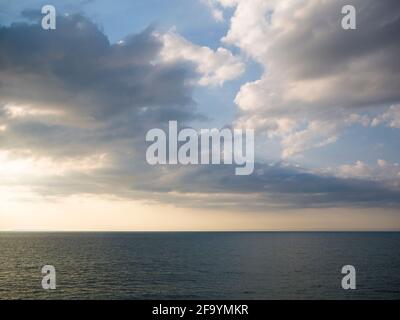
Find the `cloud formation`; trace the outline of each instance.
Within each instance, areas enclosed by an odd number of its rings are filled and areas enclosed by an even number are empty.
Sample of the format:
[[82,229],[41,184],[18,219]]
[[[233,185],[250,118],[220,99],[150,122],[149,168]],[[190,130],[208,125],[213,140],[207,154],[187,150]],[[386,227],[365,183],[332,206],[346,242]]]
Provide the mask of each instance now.
[[398,35],[400,31],[400,3],[395,0],[376,1],[372,0],[355,0],[350,3],[357,9],[357,30],[343,30],[341,26],[341,8],[348,2],[335,0],[297,1],[285,0],[281,1],[257,0],[219,0],[221,6],[235,8],[230,24],[230,29],[222,40],[227,44],[236,46],[263,66],[264,72],[261,79],[243,85],[235,100],[242,114],[238,121],[241,125],[259,128],[282,139],[283,157],[290,157],[312,148],[316,148],[336,141],[345,127],[352,124],[351,119],[355,114],[361,116],[372,109],[377,112],[400,101],[398,86],[400,82],[400,41]]
[[390,127],[399,129],[400,127],[400,105],[392,105],[388,110],[374,118],[371,123],[372,126],[375,127],[382,124],[385,124]]
[[[27,106],[37,109],[45,108],[55,110],[61,109],[71,115],[87,120],[103,121],[127,111],[145,106],[152,110],[157,108],[188,105],[191,101],[190,90],[184,83],[187,77],[188,70],[173,63],[152,63],[158,56],[163,44],[152,35],[151,28],[140,34],[129,36],[120,43],[110,44],[106,36],[90,20],[78,15],[58,18],[57,31],[45,33],[37,24],[24,24],[14,25],[10,28],[4,27],[0,29],[0,40],[2,44],[0,51],[1,84],[0,91],[2,103]],[[182,109],[177,107],[175,113]]]
[[[192,95],[195,85],[220,85],[239,76],[243,71],[243,62],[226,49],[214,50],[196,45],[173,33],[160,34],[151,29],[128,36],[118,43],[111,43],[97,25],[81,15],[59,16],[56,32],[43,32],[38,22],[0,27],[0,164],[8,170],[0,170],[1,184],[13,186],[28,186],[43,195],[56,196],[91,193],[174,203],[178,205],[253,209],[343,206],[399,206],[400,186],[370,179],[308,170],[282,163],[269,164],[256,163],[256,174],[246,177],[235,176],[232,166],[149,166],[145,160],[145,133],[152,128],[165,128],[170,120],[176,120],[183,126],[189,126],[191,121],[205,119],[197,110]],[[371,93],[376,99],[372,101],[358,92],[350,94],[342,81],[350,68],[364,68],[376,72],[375,79],[383,76],[374,64],[360,64],[356,54],[332,52],[333,57],[321,57],[317,54],[326,43],[319,43],[321,36],[309,37],[310,28],[319,22],[323,36],[327,32],[324,23],[313,20],[311,13],[323,13],[315,3],[290,11],[283,3],[268,15],[273,5],[270,1],[221,1],[222,6],[231,5],[237,7],[225,42],[236,45],[266,67],[263,78],[243,86],[235,99],[241,109],[240,122],[268,130],[270,135],[280,135],[288,157],[310,147],[332,142],[346,124],[363,121],[362,117],[352,116],[358,109],[371,104],[395,101],[398,93],[390,81],[397,81],[396,65],[391,65],[386,86],[374,80]],[[388,58],[397,50],[396,44],[384,46],[380,54]],[[376,57],[379,66],[384,62],[367,46],[365,57]],[[333,98],[330,90],[339,90],[341,86],[346,89],[343,96]],[[303,91],[313,81],[322,88]],[[358,83],[363,88],[363,79],[354,77],[348,85]],[[296,25],[304,26],[299,30],[289,23],[289,18],[295,18]],[[304,59],[304,64],[294,63],[299,58]],[[268,29],[272,26],[278,35]],[[382,121],[392,119],[386,115]],[[331,83],[331,76],[338,78]],[[317,69],[311,62],[316,61]]]
[[235,79],[243,73],[245,68],[244,64],[239,58],[234,56],[231,52],[224,48],[220,47],[215,51],[205,46],[199,46],[189,42],[182,37],[175,33],[170,32],[159,36],[164,45],[161,54],[162,59],[165,61],[172,61],[181,60],[191,62],[195,64],[196,70],[201,76],[197,83],[203,86],[212,85],[223,85],[226,81]]

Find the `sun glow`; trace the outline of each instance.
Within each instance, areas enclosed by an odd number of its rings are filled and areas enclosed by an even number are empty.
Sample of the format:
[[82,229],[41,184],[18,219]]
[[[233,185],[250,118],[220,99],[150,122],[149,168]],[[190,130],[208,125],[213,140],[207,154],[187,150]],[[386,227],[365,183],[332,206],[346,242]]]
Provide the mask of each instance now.
[[87,172],[93,170],[99,169],[105,166],[108,159],[106,153],[98,154],[94,154],[86,157],[57,159],[49,157],[37,156],[33,154],[30,150],[25,150],[24,152],[16,154],[10,151],[0,151],[0,178],[17,178],[56,175],[64,175],[73,172]]

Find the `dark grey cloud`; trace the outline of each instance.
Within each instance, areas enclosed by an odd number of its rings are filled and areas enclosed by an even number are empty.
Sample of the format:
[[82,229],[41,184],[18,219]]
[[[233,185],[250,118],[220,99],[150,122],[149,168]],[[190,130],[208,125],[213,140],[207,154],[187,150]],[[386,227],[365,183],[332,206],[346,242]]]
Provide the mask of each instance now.
[[[269,165],[257,163],[255,167],[255,174],[248,176],[234,176],[234,166],[205,166],[175,169],[159,177],[154,176],[151,180],[140,180],[139,188],[143,190],[150,190],[162,192],[177,192],[189,194],[198,192],[203,193],[218,194],[225,193],[234,194],[229,201],[235,200],[235,195],[256,195],[256,201],[250,201],[242,200],[241,206],[250,208],[287,207],[329,207],[352,206],[380,206],[387,207],[400,205],[400,190],[396,188],[390,188],[382,182],[354,179],[345,179],[317,174],[311,171],[279,163]],[[209,205],[213,204],[211,199]]]
[[[296,50],[279,51],[279,48],[273,48],[275,52],[280,54],[282,59],[292,62],[299,58],[302,63],[293,63],[289,65],[297,77],[316,77],[328,74],[346,66],[350,62],[380,51],[385,49],[399,51],[398,33],[400,29],[400,3],[395,0],[385,0],[377,2],[369,0],[355,1],[333,1],[327,5],[316,7],[310,16],[309,23],[300,25],[281,45],[291,45],[296,44]],[[341,8],[346,4],[355,5],[356,13],[357,29],[352,31],[343,30],[340,23],[342,17]],[[400,66],[397,61],[388,59],[397,72]]]
[[351,178],[347,179],[317,174],[313,172],[279,163],[272,165],[256,163],[256,174],[249,176],[234,176],[234,166],[217,165],[209,166],[149,166],[133,156],[119,154],[118,165],[111,168],[100,169],[88,174],[79,173],[47,180],[44,185],[42,180],[36,185],[32,182],[38,192],[48,196],[56,196],[85,193],[104,194],[113,194],[122,198],[148,200],[174,204],[178,206],[260,211],[272,209],[277,210],[305,208],[352,207],[398,208],[400,204],[400,189],[388,186],[382,181],[376,181]]
[[185,83],[191,72],[185,65],[162,63],[153,64],[163,45],[152,35],[152,29],[147,29],[143,33],[129,36],[120,44],[111,44],[95,24],[81,15],[58,16],[56,31],[43,31],[39,24],[15,24],[10,27],[1,27],[0,32],[0,96],[3,103],[32,104],[37,108],[60,108],[65,112],[96,121],[104,121],[133,108],[155,108],[156,113],[162,112],[162,108],[168,108],[168,112],[175,112],[174,116],[185,115],[178,110],[192,103],[190,89]]
[[[282,68],[282,72],[288,75],[290,81],[325,80],[337,77],[338,83],[330,83],[332,95],[327,101],[319,100],[315,102],[345,107],[368,107],[372,105],[393,103],[400,101],[400,94],[398,88],[400,81],[400,41],[399,37],[400,29],[400,2],[395,0],[355,0],[351,1],[331,1],[321,4],[310,5],[303,10],[307,13],[300,17],[293,17],[297,27],[286,35],[281,36],[272,47],[268,58]],[[348,4],[353,5],[356,11],[357,30],[343,30],[340,22],[342,18],[341,8]]]
[[[7,123],[7,135],[0,135],[0,143],[3,148],[32,148],[41,153],[54,155],[86,153],[96,149],[118,148],[116,141],[141,138],[146,130],[165,124],[170,119],[182,122],[203,118],[196,111],[195,103],[191,97],[192,88],[187,84],[194,75],[192,68],[185,63],[167,63],[156,61],[162,47],[160,40],[153,36],[151,27],[141,33],[129,35],[119,44],[111,44],[99,27],[83,16],[77,14],[57,17],[57,29],[53,31],[43,31],[38,20],[34,23],[20,23],[0,28],[0,119]],[[30,109],[59,111],[63,116],[44,116],[11,118],[6,109],[9,105],[26,106]],[[28,11],[23,14],[37,20],[37,12]]]

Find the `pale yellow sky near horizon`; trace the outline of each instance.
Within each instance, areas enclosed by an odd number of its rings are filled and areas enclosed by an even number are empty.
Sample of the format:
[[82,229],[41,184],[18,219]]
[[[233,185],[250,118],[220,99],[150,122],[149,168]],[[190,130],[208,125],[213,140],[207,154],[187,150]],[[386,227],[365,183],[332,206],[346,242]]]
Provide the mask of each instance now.
[[396,210],[367,208],[351,208],[304,209],[272,211],[266,212],[249,212],[226,210],[184,208],[166,204],[146,203],[142,201],[114,200],[96,196],[71,196],[52,200],[37,198],[33,200],[16,200],[0,201],[0,231],[319,231],[339,231],[400,230],[400,215]]

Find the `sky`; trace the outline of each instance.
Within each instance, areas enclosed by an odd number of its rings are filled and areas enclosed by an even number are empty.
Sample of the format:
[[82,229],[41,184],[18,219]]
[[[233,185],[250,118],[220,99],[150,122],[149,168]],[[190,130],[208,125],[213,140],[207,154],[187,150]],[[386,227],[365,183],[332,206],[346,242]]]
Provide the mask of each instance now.
[[[396,0],[280,0],[137,0],[25,1],[0,1],[0,230],[9,231],[40,230],[93,231],[320,230],[400,230],[400,37],[400,2]],[[231,165],[149,165],[146,161],[146,132],[153,128],[168,128],[168,121],[178,121],[180,128],[246,128],[255,130],[255,171],[249,176],[236,176]],[[50,3],[57,11],[57,30],[43,30],[41,8]],[[356,30],[343,30],[341,8],[348,4],[356,7]]]

